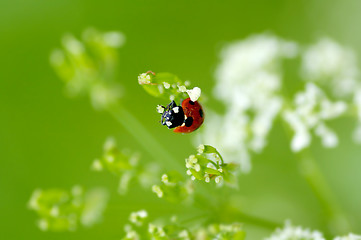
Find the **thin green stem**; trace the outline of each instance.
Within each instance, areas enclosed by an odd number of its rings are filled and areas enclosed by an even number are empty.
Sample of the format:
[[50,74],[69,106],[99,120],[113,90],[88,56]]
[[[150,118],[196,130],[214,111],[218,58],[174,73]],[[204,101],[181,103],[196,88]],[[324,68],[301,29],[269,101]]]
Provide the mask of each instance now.
[[233,217],[244,223],[256,226],[261,228],[274,230],[275,229],[283,226],[282,225],[282,224],[265,219],[255,216],[247,214],[243,212],[240,212],[234,209],[229,209],[229,214]]
[[310,151],[305,151],[300,156],[298,160],[298,168],[299,166],[301,176],[303,176],[310,186],[312,190],[320,202],[323,207],[325,212],[328,219],[328,227],[332,234],[338,234],[348,232],[351,230],[351,225],[346,215],[342,210],[335,196],[324,177],[315,160],[311,155]]
[[120,123],[123,127],[147,152],[154,160],[160,162],[163,166],[165,162],[169,163],[170,167],[179,167],[181,166],[180,162],[171,155],[149,132],[135,117],[122,106],[116,105],[108,108],[109,113]]
[[[303,150],[301,154],[296,154],[297,158],[297,162],[300,174],[307,182],[326,213],[327,222],[327,226],[330,232],[333,234],[349,232],[351,228],[351,224],[339,205],[334,194],[328,184],[322,172],[319,168],[317,164],[310,151]],[[285,124],[285,122],[282,122],[285,131],[291,140],[292,134],[289,129]]]
[[207,161],[210,163],[217,169],[219,168],[218,164],[217,164],[210,160]]
[[217,149],[216,152],[220,158],[222,163],[222,167],[224,165],[224,161],[222,156],[218,151]]

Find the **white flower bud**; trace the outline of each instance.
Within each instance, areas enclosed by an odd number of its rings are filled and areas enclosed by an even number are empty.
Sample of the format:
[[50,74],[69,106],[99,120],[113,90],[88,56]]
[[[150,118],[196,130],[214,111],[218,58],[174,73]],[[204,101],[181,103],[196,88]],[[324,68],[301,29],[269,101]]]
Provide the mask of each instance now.
[[186,91],[188,94],[192,102],[193,100],[193,102],[197,101],[201,94],[201,89],[199,87],[195,87],[191,90],[188,90]]
[[152,191],[157,194],[158,197],[161,198],[162,198],[164,194],[160,187],[157,185],[153,185],[152,187]]
[[170,84],[166,82],[163,82],[163,85],[165,89],[169,89],[170,88]]
[[151,82],[151,77],[150,75],[146,73],[143,73],[139,75],[138,78],[138,83],[142,85],[143,84],[150,84]]

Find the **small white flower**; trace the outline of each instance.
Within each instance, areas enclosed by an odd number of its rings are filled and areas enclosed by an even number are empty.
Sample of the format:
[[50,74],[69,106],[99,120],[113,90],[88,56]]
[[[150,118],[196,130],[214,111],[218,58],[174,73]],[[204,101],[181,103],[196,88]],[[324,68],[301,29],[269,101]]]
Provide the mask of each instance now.
[[189,90],[186,91],[189,96],[192,102],[193,100],[193,102],[197,101],[201,94],[201,89],[198,87],[194,87],[193,89]]
[[92,169],[96,171],[100,171],[103,170],[103,166],[100,160],[99,159],[95,159],[97,160],[94,160],[91,166],[91,170]]
[[201,170],[201,166],[199,164],[195,164],[194,167],[195,171],[199,172]]
[[205,182],[208,183],[210,182],[210,177],[208,176],[205,177]]
[[163,114],[164,112],[164,107],[160,105],[157,105],[157,109],[156,107],[158,113]]
[[123,45],[125,41],[125,37],[122,33],[114,31],[112,32],[107,32],[103,34],[103,40],[104,42],[107,46],[117,48]]
[[325,121],[336,118],[343,114],[346,111],[347,107],[346,103],[340,101],[336,102],[331,102],[326,96],[324,92],[313,83],[307,83],[305,91],[296,94],[294,101],[294,110],[288,110],[284,111],[283,116],[284,120],[288,123],[295,133],[291,143],[291,149],[296,152],[297,152],[309,146],[311,142],[311,130],[314,130],[316,134],[322,139],[322,144],[326,147],[334,147],[338,145],[338,139],[336,134],[326,126]]
[[148,217],[148,215],[147,211],[143,210],[141,210],[137,212],[133,212],[130,214],[129,221],[137,225],[137,226],[141,226],[146,218]]
[[114,138],[112,137],[108,137],[105,142],[103,148],[104,151],[107,152],[115,148],[116,148],[116,142]]
[[40,230],[45,231],[47,231],[49,227],[49,224],[47,220],[45,219],[40,219],[38,222],[38,228],[39,226]]
[[106,161],[110,163],[113,163],[115,159],[113,155],[106,155],[105,158]]
[[59,207],[57,206],[53,206],[50,211],[50,215],[54,217],[58,217],[60,212],[59,211]]
[[332,91],[335,96],[347,96],[353,93],[355,88],[359,85],[358,80],[360,76],[356,57],[353,51],[340,45],[332,40],[327,38],[321,39],[315,44],[307,48],[302,57],[302,73],[304,80],[318,82],[328,87],[330,86]]
[[223,179],[223,177],[221,176],[217,176],[215,179],[216,184],[222,183],[221,182]]
[[322,138],[322,142],[325,147],[332,148],[338,145],[338,138],[336,134],[331,130],[323,124],[319,124],[316,128],[315,130],[315,134]]
[[188,156],[190,157],[186,159],[186,168],[194,168],[196,164],[198,161],[198,160],[194,155],[190,155],[192,156]]
[[216,167],[211,163],[208,163],[207,166],[207,168],[215,169],[216,171]]
[[42,190],[40,189],[36,189],[32,194],[32,195],[28,203],[28,206],[30,209],[37,210],[39,209],[39,205],[38,201],[42,193]]
[[200,144],[197,149],[198,153],[202,154],[204,152],[205,148],[204,144]]
[[69,35],[67,35],[63,37],[62,42],[65,49],[71,54],[75,56],[77,56],[82,54],[85,52],[85,48],[82,42],[81,42],[74,37],[75,36]]
[[296,227],[292,226],[289,222],[286,222],[285,227],[282,229],[278,229],[269,237],[264,239],[267,240],[325,240],[321,232],[317,231],[313,231],[308,229],[305,229],[300,227]]
[[184,240],[190,240],[191,239],[190,236],[189,232],[186,230],[181,230],[183,231],[179,232],[178,237]]
[[150,79],[151,81],[151,77],[150,75],[146,73],[143,73],[139,75],[138,78],[138,83],[141,84],[149,84],[151,83]]
[[181,92],[186,92],[187,90],[186,86],[180,85],[179,87],[178,85],[178,90]]
[[160,187],[157,185],[153,185],[152,187],[152,191],[157,194],[158,197],[161,198],[162,198],[164,194]]
[[169,181],[169,179],[167,174],[163,174],[161,178],[161,181],[164,183],[168,183]]
[[361,236],[360,235],[356,235],[352,233],[348,234],[347,236],[339,237],[334,238],[334,240],[361,240]]
[[131,231],[127,231],[126,236],[127,239],[138,240],[141,238],[139,237],[138,233],[133,230],[129,230]]
[[163,82],[163,85],[165,89],[169,89],[170,88],[170,84],[167,82]]

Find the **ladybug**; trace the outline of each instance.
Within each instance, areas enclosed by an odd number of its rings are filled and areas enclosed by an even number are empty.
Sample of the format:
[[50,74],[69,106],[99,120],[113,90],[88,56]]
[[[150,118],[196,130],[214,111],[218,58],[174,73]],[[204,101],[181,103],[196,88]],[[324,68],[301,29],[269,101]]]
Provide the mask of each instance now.
[[189,97],[182,102],[181,106],[177,106],[174,100],[166,107],[158,105],[158,112],[162,114],[161,119],[161,124],[166,126],[170,129],[174,129],[173,131],[177,133],[190,133],[194,131],[199,128],[202,124],[204,120],[204,113],[201,105],[196,101],[192,101]]

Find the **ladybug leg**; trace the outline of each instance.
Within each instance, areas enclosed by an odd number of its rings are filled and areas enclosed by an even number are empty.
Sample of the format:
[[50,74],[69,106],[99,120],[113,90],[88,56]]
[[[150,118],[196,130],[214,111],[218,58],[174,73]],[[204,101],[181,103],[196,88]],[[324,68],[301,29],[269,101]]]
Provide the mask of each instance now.
[[167,108],[168,110],[172,110],[173,108],[177,107],[177,105],[174,100],[169,104],[168,104]]

